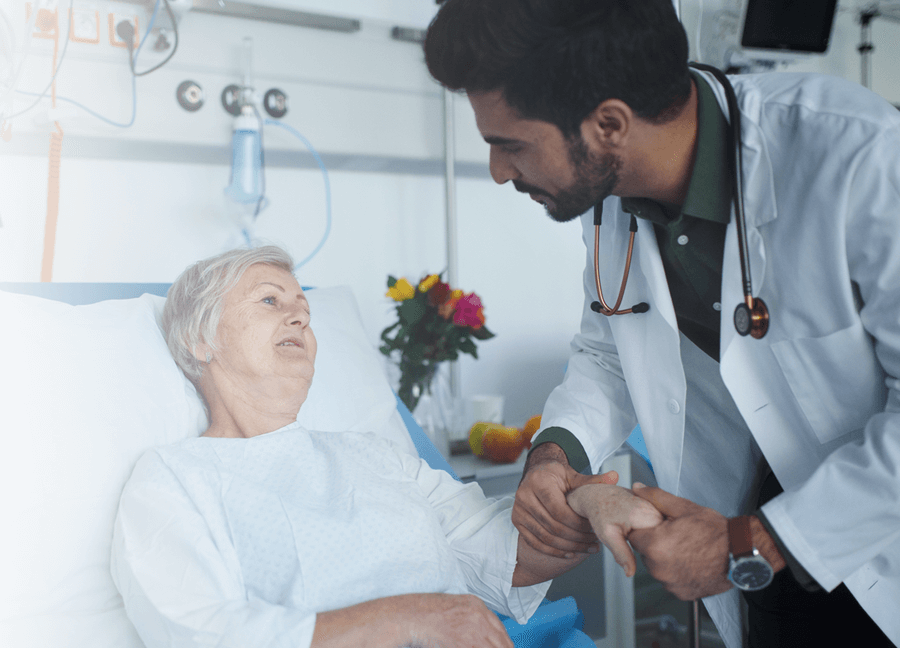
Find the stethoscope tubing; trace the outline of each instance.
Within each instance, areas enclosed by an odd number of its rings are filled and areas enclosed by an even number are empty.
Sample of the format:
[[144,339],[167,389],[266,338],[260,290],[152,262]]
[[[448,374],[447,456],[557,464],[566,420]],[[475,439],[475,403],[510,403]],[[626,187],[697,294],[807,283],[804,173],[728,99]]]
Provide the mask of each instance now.
[[[741,336],[750,335],[757,339],[763,338],[768,330],[769,314],[764,301],[753,298],[750,262],[750,257],[743,197],[743,181],[741,115],[735,91],[727,76],[715,67],[699,63],[689,63],[690,67],[712,74],[725,91],[730,123],[729,141],[730,147],[730,168],[733,179],[733,195],[744,301],[736,307],[734,317],[735,328]],[[598,301],[591,304],[592,310],[606,316],[648,312],[649,306],[643,302],[625,310],[619,310],[624,294],[630,269],[637,226],[635,218],[632,214],[625,270],[616,303],[611,309],[603,297],[599,273],[599,232],[602,214],[602,201],[594,206],[594,275]]]
[[623,314],[628,314],[634,312],[634,307],[626,310],[618,310],[623,299],[631,264],[633,254],[634,240],[637,228],[635,216],[632,216],[626,262],[621,285],[615,305],[611,309],[603,297],[599,271],[599,255],[597,251],[599,247],[599,224],[595,224],[594,231],[594,276],[599,302],[599,309],[594,308],[595,311],[608,316]]
[[731,162],[733,173],[733,199],[735,210],[740,262],[741,266],[744,299],[748,307],[753,308],[753,304],[749,246],[747,238],[743,193],[742,137],[741,124],[741,115],[733,85],[724,73],[715,67],[700,63],[691,63],[690,67],[711,73],[720,84],[725,92],[729,115],[731,134]]

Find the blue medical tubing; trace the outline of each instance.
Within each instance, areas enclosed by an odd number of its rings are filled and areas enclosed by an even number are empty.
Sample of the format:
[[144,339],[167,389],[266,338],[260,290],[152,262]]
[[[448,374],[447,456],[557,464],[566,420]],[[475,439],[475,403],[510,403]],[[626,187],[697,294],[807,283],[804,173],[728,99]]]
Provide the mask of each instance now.
[[[110,125],[121,128],[128,128],[132,126],[136,117],[136,78],[132,74],[132,112],[130,120],[126,123],[115,122],[105,117],[76,101],[62,96],[57,96],[58,100],[72,104],[88,113],[94,117]],[[69,41],[68,33],[56,72],[45,90],[41,93],[34,93],[18,90],[19,94],[39,97],[36,101],[28,108],[7,118],[8,119],[22,115],[30,110],[45,97],[50,87],[55,79],[66,53]],[[154,25],[161,2],[161,0],[156,0],[154,10],[144,35],[134,55],[135,62]],[[70,12],[75,1],[70,0]]]
[[312,259],[323,247],[330,234],[332,222],[331,191],[329,178],[327,170],[321,158],[310,142],[298,131],[292,127],[279,121],[270,119],[266,119],[264,124],[269,125],[277,126],[288,131],[302,142],[310,152],[318,165],[323,175],[325,189],[326,205],[326,227],[324,235],[314,250],[304,259],[295,265],[294,269],[295,271]]
[[133,65],[136,65],[138,56],[143,46],[150,34],[155,23],[160,5],[162,0],[156,0],[152,14],[146,30],[133,56]]
[[[113,126],[121,128],[128,128],[132,126],[136,117],[136,78],[131,74],[132,88],[132,112],[130,120],[126,123],[118,123],[111,120],[88,108],[82,104],[74,100],[61,96],[57,96],[57,100],[63,101],[74,105],[80,108],[94,117]],[[42,96],[37,93],[28,92],[17,90],[18,93],[33,96]]]
[[[70,41],[71,29],[70,24],[66,34],[66,39],[63,48],[56,66],[56,69],[50,81],[45,88],[42,93],[38,94],[21,91],[15,91],[19,93],[39,97],[30,106],[18,112],[8,116],[1,116],[5,119],[10,120],[26,113],[32,109],[44,98],[51,88],[58,74],[66,55],[68,46]],[[69,14],[71,17],[74,7],[74,0],[70,0],[69,7]]]

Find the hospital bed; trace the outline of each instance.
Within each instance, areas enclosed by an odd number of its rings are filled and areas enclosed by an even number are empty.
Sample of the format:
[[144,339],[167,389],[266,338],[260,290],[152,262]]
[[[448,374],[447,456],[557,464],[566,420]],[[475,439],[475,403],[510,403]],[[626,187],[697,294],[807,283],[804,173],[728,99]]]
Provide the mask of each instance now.
[[[109,572],[110,545],[118,498],[136,460],[146,449],[197,435],[205,429],[206,416],[196,392],[171,360],[158,324],[168,284],[0,284],[0,440],[0,521],[0,646],[19,648],[142,648],[142,644],[128,619]],[[454,473],[388,385],[381,358],[368,341],[350,288],[313,288],[307,293],[315,318],[318,352],[315,380],[298,418],[307,428],[325,431],[373,431],[418,454],[432,466]],[[501,617],[517,647],[593,648],[595,644],[580,630],[584,618],[571,598],[544,602],[527,626]]]

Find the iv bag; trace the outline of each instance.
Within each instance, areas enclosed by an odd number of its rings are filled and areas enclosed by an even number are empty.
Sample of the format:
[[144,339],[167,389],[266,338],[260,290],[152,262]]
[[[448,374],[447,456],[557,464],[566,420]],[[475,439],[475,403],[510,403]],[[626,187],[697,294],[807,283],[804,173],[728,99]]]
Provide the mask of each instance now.
[[264,193],[261,138],[256,119],[242,114],[236,121],[232,141],[232,157],[231,174],[229,184],[225,191],[227,197],[238,204],[256,207],[262,201]]

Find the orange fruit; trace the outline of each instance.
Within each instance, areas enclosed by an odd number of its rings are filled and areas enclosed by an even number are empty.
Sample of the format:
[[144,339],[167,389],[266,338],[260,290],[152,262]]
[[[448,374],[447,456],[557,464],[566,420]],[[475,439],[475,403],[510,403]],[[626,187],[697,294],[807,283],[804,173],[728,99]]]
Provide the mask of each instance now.
[[517,460],[525,446],[519,429],[513,427],[495,426],[490,428],[485,432],[482,440],[483,456],[495,463],[511,463]]
[[527,448],[531,448],[531,440],[535,433],[540,429],[541,421],[541,415],[534,415],[525,424],[522,429],[522,435],[527,441]]

